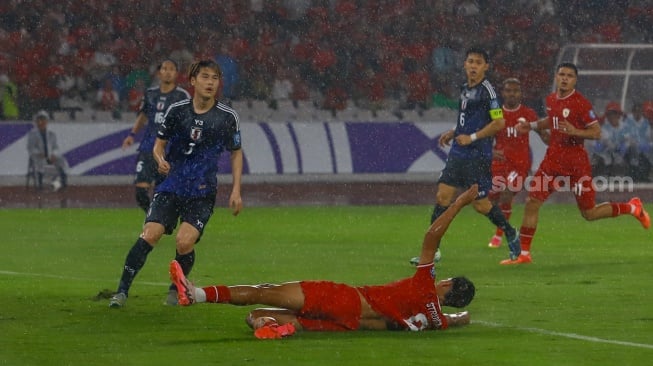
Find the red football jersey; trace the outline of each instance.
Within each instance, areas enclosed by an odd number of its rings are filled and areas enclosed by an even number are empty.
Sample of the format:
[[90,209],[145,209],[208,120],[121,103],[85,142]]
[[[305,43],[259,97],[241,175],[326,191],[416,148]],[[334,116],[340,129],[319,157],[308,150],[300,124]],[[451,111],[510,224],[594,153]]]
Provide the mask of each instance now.
[[538,119],[536,112],[530,108],[520,104],[516,109],[507,109],[504,105],[503,110],[503,114],[505,122],[505,128],[498,132],[495,136],[495,150],[502,150],[506,160],[493,160],[493,171],[500,167],[508,167],[512,170],[520,172],[528,172],[530,168],[531,164],[529,149],[529,134],[517,134],[517,127],[521,118],[525,122],[531,122]]
[[418,331],[428,329],[447,329],[447,320],[443,314],[436,291],[434,263],[418,266],[415,276],[384,285],[356,287],[375,311],[394,321],[400,326],[413,331]]
[[546,99],[546,108],[550,123],[551,136],[545,159],[549,159],[561,166],[572,166],[583,163],[588,162],[587,153],[584,147],[584,139],[575,136],[571,136],[559,130],[559,121],[566,120],[578,129],[584,129],[593,124],[598,123],[598,119],[593,110],[590,102],[583,96],[578,91],[574,90],[571,94],[563,98],[559,98],[556,92],[549,94]]

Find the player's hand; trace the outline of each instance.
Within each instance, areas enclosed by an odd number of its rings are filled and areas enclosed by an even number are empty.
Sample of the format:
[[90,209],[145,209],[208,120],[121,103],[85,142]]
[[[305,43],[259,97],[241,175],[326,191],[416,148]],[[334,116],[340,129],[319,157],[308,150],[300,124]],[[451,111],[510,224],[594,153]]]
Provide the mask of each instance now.
[[571,123],[566,120],[560,120],[558,126],[558,130],[565,134],[571,135],[575,135],[575,134],[577,130]]
[[462,146],[466,146],[471,144],[473,142],[470,135],[460,135],[455,138],[455,139],[458,144]]
[[233,216],[237,216],[240,212],[242,209],[243,205],[241,196],[239,192],[233,191],[232,192],[229,199],[229,205],[232,210],[232,212]]
[[162,159],[162,160],[158,162],[158,172],[162,174],[166,175],[169,173],[170,169],[171,168],[169,163],[165,160]]
[[442,147],[449,146],[454,135],[454,130],[448,130],[440,136],[439,141],[439,146]]
[[519,134],[526,134],[531,130],[530,123],[525,120],[524,118],[520,118],[518,121],[520,122],[516,125],[516,129],[518,133]]
[[123,140],[122,146],[122,150],[124,150],[126,149],[134,143],[134,140],[132,136],[130,135]]

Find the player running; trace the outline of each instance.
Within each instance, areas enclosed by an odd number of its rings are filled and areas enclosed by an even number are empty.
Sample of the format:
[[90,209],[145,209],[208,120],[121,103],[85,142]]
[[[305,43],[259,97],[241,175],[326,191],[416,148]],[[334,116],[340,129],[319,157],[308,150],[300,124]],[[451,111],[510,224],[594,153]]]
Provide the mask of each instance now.
[[583,218],[589,221],[629,214],[635,217],[646,230],[650,227],[650,217],[644,208],[640,199],[636,197],[627,202],[617,203],[607,202],[596,205],[595,200],[595,191],[589,158],[584,146],[584,139],[600,139],[601,129],[590,102],[575,89],[578,76],[578,68],[572,63],[563,63],[557,66],[555,77],[556,91],[547,96],[546,101],[547,117],[528,123],[520,123],[518,127],[521,133],[526,133],[530,130],[551,129],[550,141],[545,156],[532,180],[520,230],[521,252],[519,256],[501,261],[503,265],[532,263],[531,245],[537,226],[539,210],[550,194],[556,191],[572,191]]
[[[443,213],[452,201],[458,189],[466,189],[473,184],[479,184],[479,196],[473,204],[474,209],[488,218],[495,226],[499,227],[506,233],[511,258],[516,258],[519,253],[519,238],[516,231],[506,219],[499,207],[491,202],[488,197],[492,187],[492,175],[491,171],[493,136],[504,128],[505,122],[498,96],[486,75],[489,68],[489,56],[485,50],[474,47],[467,50],[464,65],[467,80],[461,89],[458,117],[455,128],[442,134],[438,142],[441,147],[452,144],[445,166],[438,181],[436,201],[431,218],[432,223]],[[416,264],[419,257],[415,257],[409,262]]]
[[[153,151],[160,172],[166,175],[166,179],[155,188],[155,194],[147,214],[142,232],[127,255],[116,294],[110,300],[110,307],[121,307],[125,304],[132,282],[145,263],[148,255],[164,234],[171,234],[179,222],[179,229],[176,236],[176,260],[186,275],[192,270],[195,257],[194,246],[199,240],[213,212],[217,188],[218,158],[226,150],[231,153],[232,188],[228,203],[234,215],[238,215],[242,208],[241,189],[241,179],[243,163],[239,119],[236,112],[215,99],[220,86],[221,70],[212,59],[193,63],[189,72],[189,80],[195,91],[193,98],[181,101],[170,106],[164,117],[164,123],[160,124]],[[172,285],[173,294],[176,301],[176,286]]]
[[244,305],[260,304],[275,307],[254,309],[246,318],[247,324],[255,330],[255,336],[259,338],[279,338],[293,334],[295,330],[318,331],[391,330],[443,330],[450,326],[463,325],[470,323],[470,313],[444,314],[440,305],[461,308],[467,306],[473,299],[475,292],[474,284],[464,277],[450,278],[436,282],[433,258],[450,223],[462,208],[476,199],[478,194],[478,185],[473,185],[460,195],[438,218],[429,228],[424,237],[420,258],[415,274],[411,277],[384,285],[354,286],[326,281],[309,281],[289,282],[278,285],[271,284],[227,286],[221,285],[196,288],[187,280],[178,264],[174,260],[170,266],[171,280],[177,284],[179,305],[189,305],[204,302]]
[[[520,80],[514,78],[507,78],[502,84],[502,89],[501,93],[503,102],[502,109],[506,127],[495,135],[495,144],[493,150],[492,170],[493,180],[493,189],[489,195],[489,200],[498,205],[507,220],[509,220],[512,212],[512,203],[515,196],[522,189],[531,167],[531,157],[529,149],[529,134],[521,134],[517,132],[518,121],[532,121],[538,118],[536,112],[530,108],[522,104],[522,93]],[[491,248],[499,248],[502,242],[503,230],[498,226],[488,245]],[[548,142],[546,135],[542,136],[543,131],[538,131],[544,142]]]

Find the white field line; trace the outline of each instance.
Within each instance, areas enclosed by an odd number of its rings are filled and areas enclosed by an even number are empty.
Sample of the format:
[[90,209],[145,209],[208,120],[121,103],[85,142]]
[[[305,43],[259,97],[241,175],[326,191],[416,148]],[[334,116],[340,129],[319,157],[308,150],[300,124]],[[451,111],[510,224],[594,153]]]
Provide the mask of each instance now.
[[[537,328],[504,325],[499,323],[480,320],[473,320],[471,323],[494,328],[508,328],[531,333],[547,335],[572,339],[580,340],[597,343],[603,343],[623,346],[649,349],[653,349],[653,345],[623,341],[613,340],[581,335],[573,333],[566,333],[553,331]],[[46,274],[28,273],[0,270],[0,275],[15,276],[52,278],[56,279],[80,281],[109,282],[104,279],[95,279]],[[140,284],[155,286],[164,286],[170,283],[139,281]]]
[[513,326],[480,320],[473,320],[472,323],[494,328],[504,328],[513,329],[525,332],[540,334],[573,339],[597,343],[603,343],[616,345],[649,349],[653,349],[653,345],[615,340],[598,338],[596,337],[586,336],[573,333],[566,333],[547,330],[538,328]]
[[[86,281],[103,282],[109,282],[109,280],[103,279],[82,278],[78,277],[67,276],[47,274],[29,273],[0,270],[0,275],[14,276],[31,277],[35,277],[50,278],[66,280],[81,281],[88,282]],[[170,284],[169,282],[165,283],[161,282],[138,281],[139,284],[154,286],[165,286]],[[119,273],[114,281],[117,283],[119,279]]]

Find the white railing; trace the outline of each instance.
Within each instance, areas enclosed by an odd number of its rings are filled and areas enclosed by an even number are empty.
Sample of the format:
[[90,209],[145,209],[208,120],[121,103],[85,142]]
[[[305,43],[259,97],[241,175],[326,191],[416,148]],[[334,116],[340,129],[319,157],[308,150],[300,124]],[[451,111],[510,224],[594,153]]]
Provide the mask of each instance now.
[[563,46],[558,55],[558,63],[565,62],[572,62],[579,67],[579,89],[586,97],[592,101],[597,112],[601,113],[608,102],[613,101],[619,102],[625,111],[629,110],[633,102],[641,102],[653,99],[653,44],[590,44],[571,44]]

